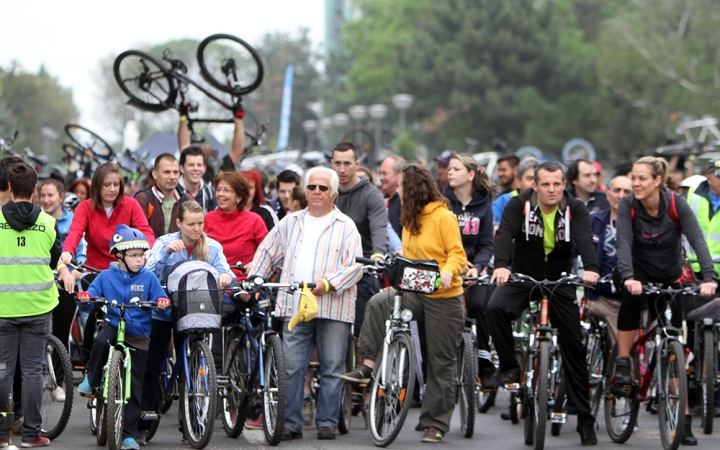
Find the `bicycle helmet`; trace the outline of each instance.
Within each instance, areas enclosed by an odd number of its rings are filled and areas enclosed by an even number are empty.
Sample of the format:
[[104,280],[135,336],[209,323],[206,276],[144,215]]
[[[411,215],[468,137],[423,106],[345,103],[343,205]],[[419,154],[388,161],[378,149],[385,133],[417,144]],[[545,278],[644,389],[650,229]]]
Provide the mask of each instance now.
[[79,199],[76,195],[71,193],[67,193],[63,202],[63,208],[67,210],[74,211],[76,207],[77,207],[79,203]]
[[150,248],[146,236],[140,231],[122,224],[116,226],[115,232],[111,238],[110,245],[110,254],[113,255],[121,251],[125,251],[131,249],[141,249],[146,250]]

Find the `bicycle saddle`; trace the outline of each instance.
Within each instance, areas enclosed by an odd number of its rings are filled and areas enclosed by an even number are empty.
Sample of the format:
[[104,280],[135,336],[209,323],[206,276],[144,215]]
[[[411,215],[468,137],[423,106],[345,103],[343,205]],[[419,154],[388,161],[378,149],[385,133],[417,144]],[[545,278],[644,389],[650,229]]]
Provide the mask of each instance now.
[[716,298],[704,305],[691,311],[691,312],[687,314],[686,319],[689,321],[701,321],[706,318],[712,318],[716,322],[720,322],[720,298]]

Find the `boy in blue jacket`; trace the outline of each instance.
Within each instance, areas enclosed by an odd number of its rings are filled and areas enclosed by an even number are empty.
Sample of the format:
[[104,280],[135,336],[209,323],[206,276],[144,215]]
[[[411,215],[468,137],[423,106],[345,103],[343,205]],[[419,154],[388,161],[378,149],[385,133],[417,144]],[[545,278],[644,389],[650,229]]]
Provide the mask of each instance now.
[[[159,307],[166,309],[170,304],[157,278],[143,267],[145,252],[150,247],[144,233],[124,225],[118,225],[110,243],[110,253],[116,256],[118,262],[99,274],[89,287],[87,293],[78,294],[78,298],[82,301],[89,297],[101,297],[129,305],[131,299],[137,298],[141,301],[156,301]],[[134,308],[125,311],[126,329],[125,342],[132,350],[132,378],[131,395],[124,412],[122,449],[140,449],[136,439],[141,409],[141,398],[151,330],[151,313],[140,308]],[[108,307],[108,324],[98,332],[94,342],[88,366],[88,375],[78,388],[81,394],[88,395],[101,385],[104,365],[107,360],[110,346],[115,344],[120,310],[116,308]]]

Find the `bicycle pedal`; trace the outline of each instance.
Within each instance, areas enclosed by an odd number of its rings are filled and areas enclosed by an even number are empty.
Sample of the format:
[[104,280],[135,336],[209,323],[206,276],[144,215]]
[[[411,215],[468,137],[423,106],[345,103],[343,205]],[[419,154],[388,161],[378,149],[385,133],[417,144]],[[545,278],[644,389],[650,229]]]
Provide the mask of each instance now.
[[159,420],[159,416],[157,412],[151,411],[142,411],[139,417],[143,420],[151,421],[155,421]]
[[556,424],[565,424],[567,419],[567,417],[566,413],[556,412],[552,412],[551,415],[551,423]]
[[85,393],[78,391],[81,397],[84,397],[89,399],[93,399],[96,397],[94,393]]

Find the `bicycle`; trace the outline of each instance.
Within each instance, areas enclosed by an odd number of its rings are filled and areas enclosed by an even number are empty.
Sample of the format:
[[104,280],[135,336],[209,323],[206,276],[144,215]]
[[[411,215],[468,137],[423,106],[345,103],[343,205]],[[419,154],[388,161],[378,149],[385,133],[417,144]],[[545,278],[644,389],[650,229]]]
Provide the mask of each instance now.
[[686,320],[695,322],[695,355],[697,355],[696,364],[696,375],[699,371],[699,386],[701,413],[701,422],[704,434],[712,434],[714,411],[714,395],[715,389],[720,383],[720,375],[717,368],[718,339],[720,335],[720,298],[716,298],[705,305],[695,309],[686,314]]
[[125,405],[131,396],[131,381],[132,359],[130,349],[125,343],[126,322],[125,317],[127,310],[135,308],[141,308],[146,311],[159,306],[156,302],[139,301],[136,297],[129,304],[119,303],[115,300],[110,301],[102,297],[90,297],[89,293],[78,293],[78,298],[83,298],[85,302],[100,304],[105,308],[110,307],[119,309],[119,318],[115,343],[112,347],[103,371],[103,379],[101,387],[95,389],[94,393],[96,409],[95,415],[97,432],[96,436],[98,445],[103,446],[107,443],[109,449],[117,450],[121,447]]
[[[616,387],[612,377],[605,391],[605,419],[608,433],[613,442],[620,443],[626,442],[632,434],[637,420],[640,402],[646,400],[658,402],[658,413],[661,442],[665,450],[677,449],[682,439],[685,420],[687,386],[684,347],[680,341],[681,331],[668,324],[672,317],[671,304],[678,295],[696,295],[698,288],[692,287],[677,289],[651,283],[642,287],[647,294],[668,297],[665,312],[657,311],[657,318],[640,335],[633,344],[631,352],[633,363],[634,381],[630,387]],[[641,366],[639,353],[645,349],[646,343],[650,343],[654,347],[647,367]],[[657,391],[655,399],[648,395],[649,390],[654,383]],[[615,351],[608,360],[608,367],[614,367]],[[659,363],[660,371],[656,370]]]
[[[73,386],[72,365],[67,351],[62,343],[57,337],[49,335],[45,348],[42,368],[43,380],[43,391],[41,407],[42,425],[41,435],[51,440],[60,436],[67,425],[72,411],[73,401]],[[59,399],[59,392],[63,393],[63,399]]]

